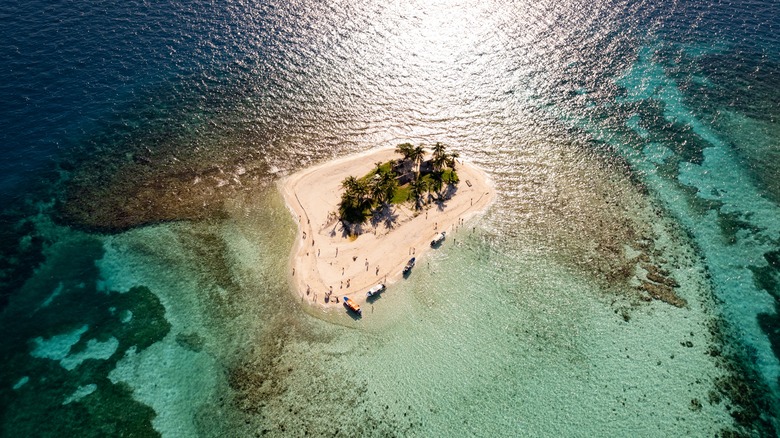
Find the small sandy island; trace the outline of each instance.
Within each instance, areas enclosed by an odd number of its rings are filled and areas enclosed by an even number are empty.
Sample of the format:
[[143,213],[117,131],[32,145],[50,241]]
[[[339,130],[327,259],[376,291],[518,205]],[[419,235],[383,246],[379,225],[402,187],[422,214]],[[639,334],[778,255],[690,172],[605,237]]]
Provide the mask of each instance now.
[[[303,170],[280,181],[279,186],[286,202],[299,224],[297,239],[292,251],[290,270],[294,292],[307,301],[324,307],[341,306],[343,296],[347,296],[361,304],[365,303],[367,290],[380,282],[391,287],[386,293],[392,293],[391,284],[402,278],[402,270],[409,259],[414,256],[419,263],[431,249],[430,241],[442,231],[447,231],[448,237],[440,249],[446,251],[453,241],[452,233],[458,226],[468,226],[465,221],[484,210],[494,200],[494,191],[485,173],[466,161],[458,160],[457,171],[460,181],[449,198],[441,202],[434,201],[417,211],[411,203],[392,206],[392,211],[378,220],[370,220],[363,225],[357,238],[344,229],[336,214],[342,191],[341,182],[349,176],[361,176],[371,172],[377,162],[386,162],[401,157],[391,148],[384,148],[338,159]],[[326,296],[331,289],[333,293],[327,303]]]

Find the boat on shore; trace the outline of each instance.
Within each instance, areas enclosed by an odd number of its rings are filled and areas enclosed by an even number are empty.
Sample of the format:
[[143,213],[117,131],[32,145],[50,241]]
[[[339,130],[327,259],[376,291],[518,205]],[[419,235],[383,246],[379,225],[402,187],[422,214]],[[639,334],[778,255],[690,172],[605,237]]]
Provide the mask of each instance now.
[[408,276],[411,272],[411,271],[415,264],[416,258],[412,257],[407,263],[403,270],[403,275],[404,277]]
[[436,247],[442,244],[442,243],[446,238],[446,232],[443,231],[432,240],[430,244],[431,247]]
[[376,285],[369,289],[366,293],[367,297],[371,297],[376,296],[382,292],[386,289],[386,286],[381,283]]
[[346,308],[351,311],[354,312],[359,315],[363,315],[359,305],[353,300],[346,296],[344,296],[343,299],[343,303]]

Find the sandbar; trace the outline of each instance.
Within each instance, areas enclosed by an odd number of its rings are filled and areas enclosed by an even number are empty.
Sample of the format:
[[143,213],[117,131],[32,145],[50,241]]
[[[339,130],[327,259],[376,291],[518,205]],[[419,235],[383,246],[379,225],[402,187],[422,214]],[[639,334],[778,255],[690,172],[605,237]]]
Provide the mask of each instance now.
[[[333,160],[302,170],[279,181],[279,188],[289,209],[298,225],[298,229],[290,260],[289,273],[293,291],[304,301],[326,308],[341,305],[343,297],[347,296],[363,305],[366,300],[366,291],[380,282],[389,287],[384,293],[392,293],[392,284],[402,279],[402,270],[409,259],[414,256],[418,263],[431,251],[430,241],[442,231],[447,231],[449,237],[437,251],[453,251],[453,230],[470,225],[465,222],[487,209],[496,195],[487,174],[467,160],[459,160],[456,168],[460,181],[450,198],[439,203],[435,201],[417,211],[411,203],[391,206],[393,220],[369,221],[363,225],[360,234],[350,236],[335,215],[342,191],[341,182],[348,176],[362,177],[375,168],[375,163],[402,158],[391,148],[382,148]],[[330,290],[332,294],[326,303],[326,296]]]

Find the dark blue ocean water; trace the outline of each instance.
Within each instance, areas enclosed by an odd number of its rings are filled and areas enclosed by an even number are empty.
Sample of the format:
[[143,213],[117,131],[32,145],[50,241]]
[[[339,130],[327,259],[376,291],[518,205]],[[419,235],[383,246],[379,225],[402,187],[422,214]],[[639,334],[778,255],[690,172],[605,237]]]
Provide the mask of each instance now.
[[[241,167],[250,156],[264,163],[249,173],[263,181],[323,158],[401,141],[442,139],[468,153],[478,154],[488,171],[499,172],[530,132],[570,136],[573,142],[626,161],[636,177],[693,238],[707,264],[726,319],[746,345],[748,369],[760,389],[778,394],[780,339],[777,304],[780,299],[780,130],[780,3],[775,1],[605,2],[382,2],[368,1],[216,2],[82,1],[43,2],[33,1],[0,3],[0,193],[1,219],[0,306],[31,287],[34,270],[46,260],[62,260],[58,274],[74,285],[95,279],[94,264],[102,252],[89,233],[76,237],[76,247],[57,247],[57,231],[39,229],[43,216],[66,228],[95,230],[124,200],[157,198],[167,188],[211,168]],[[5,437],[33,424],[18,413],[19,402],[3,376],[2,404]],[[154,204],[147,212],[120,223],[119,228],[194,215]],[[3,350],[3,359],[18,366],[35,324],[27,321]],[[137,415],[113,430],[132,431],[152,415],[139,403],[130,403],[124,388],[108,396]],[[148,309],[150,322],[161,320],[159,302],[146,290],[136,290],[138,313]],[[75,214],[62,214],[58,206],[73,198],[84,201]],[[134,336],[138,325],[121,336],[158,340],[164,329]],[[0,324],[8,328],[28,315],[6,312]],[[99,435],[101,421],[92,419],[82,428]],[[138,193],[158,180],[157,192],[143,198]],[[96,418],[117,413],[90,411]],[[139,172],[130,165],[152,163]],[[97,365],[91,377],[106,375]],[[120,337],[120,353],[130,346]],[[56,289],[58,281],[40,287]]]

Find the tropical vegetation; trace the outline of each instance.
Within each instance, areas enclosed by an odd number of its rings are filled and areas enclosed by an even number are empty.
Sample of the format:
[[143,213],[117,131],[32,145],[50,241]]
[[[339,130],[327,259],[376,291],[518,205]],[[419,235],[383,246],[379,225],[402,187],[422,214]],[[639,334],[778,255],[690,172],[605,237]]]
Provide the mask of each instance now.
[[344,190],[338,208],[338,217],[343,221],[355,224],[365,223],[368,218],[384,210],[386,206],[412,201],[415,209],[421,209],[426,203],[426,193],[429,201],[433,192],[441,200],[443,188],[457,185],[458,178],[455,168],[458,156],[457,152],[448,153],[445,145],[437,141],[431,149],[431,160],[425,161],[426,151],[424,145],[415,146],[410,143],[398,144],[395,151],[403,157],[399,160],[392,160],[384,163],[380,162],[375,163],[375,167],[372,171],[360,178],[349,176],[342,181],[341,186]]

